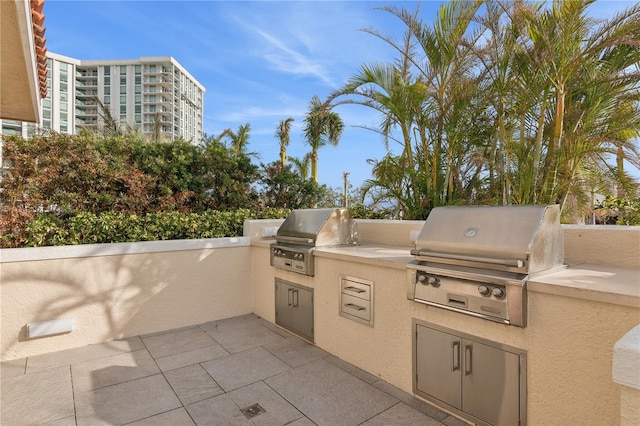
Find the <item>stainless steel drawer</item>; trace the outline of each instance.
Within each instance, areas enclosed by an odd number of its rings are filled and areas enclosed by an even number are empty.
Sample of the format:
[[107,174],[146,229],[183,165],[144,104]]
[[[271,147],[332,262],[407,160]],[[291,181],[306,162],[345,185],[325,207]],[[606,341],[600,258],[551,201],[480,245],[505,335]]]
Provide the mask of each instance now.
[[353,296],[362,299],[367,300],[371,300],[371,285],[369,284],[361,283],[348,278],[341,278],[341,292],[347,295]]
[[343,293],[341,299],[341,306],[340,310],[341,314],[358,318],[367,322],[371,322],[371,302],[355,297]]

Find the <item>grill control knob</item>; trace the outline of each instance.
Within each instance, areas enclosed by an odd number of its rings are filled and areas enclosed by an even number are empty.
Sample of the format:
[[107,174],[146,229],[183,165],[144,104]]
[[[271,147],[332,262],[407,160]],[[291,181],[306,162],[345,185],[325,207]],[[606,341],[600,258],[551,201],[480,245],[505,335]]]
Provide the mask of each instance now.
[[499,299],[501,299],[505,297],[505,291],[503,288],[495,287],[492,291],[493,296]]
[[427,276],[421,273],[420,272],[417,276],[417,282],[419,282],[421,284],[428,284],[427,281]]
[[479,293],[483,296],[489,296],[491,293],[491,288],[485,285],[480,285],[478,288]]
[[440,281],[438,277],[434,276],[428,276],[427,280],[428,281],[426,282],[434,287],[439,287],[440,285]]

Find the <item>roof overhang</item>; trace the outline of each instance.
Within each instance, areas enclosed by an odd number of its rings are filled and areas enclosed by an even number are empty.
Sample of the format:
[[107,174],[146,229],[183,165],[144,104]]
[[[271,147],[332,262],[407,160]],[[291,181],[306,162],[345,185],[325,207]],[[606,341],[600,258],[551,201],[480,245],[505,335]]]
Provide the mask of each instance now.
[[0,5],[0,62],[0,118],[34,122],[40,122],[41,98],[47,95],[47,78],[44,15],[42,11],[45,0],[1,0]]

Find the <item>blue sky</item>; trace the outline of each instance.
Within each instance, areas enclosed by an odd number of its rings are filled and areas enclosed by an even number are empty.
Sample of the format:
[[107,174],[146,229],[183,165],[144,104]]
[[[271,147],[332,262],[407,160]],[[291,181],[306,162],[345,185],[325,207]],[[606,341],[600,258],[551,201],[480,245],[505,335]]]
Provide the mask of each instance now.
[[[235,129],[249,122],[252,128],[249,150],[259,153],[261,162],[267,163],[279,159],[279,142],[274,135],[278,122],[289,117],[294,118],[288,155],[302,157],[308,150],[302,132],[303,121],[310,98],[315,94],[322,99],[345,83],[364,63],[392,60],[396,55],[385,42],[360,30],[368,26],[395,38],[402,37],[404,26],[390,14],[374,8],[393,4],[413,10],[418,2],[380,1],[205,1],[166,1],[152,0],[108,1],[85,0],[81,1],[47,0],[44,5],[47,45],[49,51],[79,59],[131,59],[143,56],[172,56],[206,87],[204,129],[208,135],[216,135],[228,128]],[[319,182],[334,187],[342,187],[343,172],[350,172],[350,182],[356,187],[371,176],[367,158],[381,159],[386,151],[379,135],[358,126],[378,126],[378,117],[366,107],[341,106],[336,109],[345,123],[345,129],[338,147],[325,147],[319,151]],[[600,0],[592,10],[599,17],[609,16],[634,2]],[[441,1],[423,1],[421,7],[423,19],[431,23]]]

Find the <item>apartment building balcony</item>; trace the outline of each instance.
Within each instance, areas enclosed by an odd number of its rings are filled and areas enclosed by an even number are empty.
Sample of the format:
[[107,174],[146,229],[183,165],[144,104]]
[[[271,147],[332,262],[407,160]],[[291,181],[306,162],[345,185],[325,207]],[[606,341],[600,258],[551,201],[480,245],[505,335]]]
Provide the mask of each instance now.
[[[639,403],[640,331],[635,332],[640,316],[640,227],[563,226],[567,269],[528,281],[529,323],[522,329],[416,303],[406,297],[406,267],[411,258],[411,236],[422,228],[423,221],[391,221],[357,220],[358,245],[345,248],[316,248],[316,275],[311,277],[269,266],[269,256],[273,233],[282,220],[246,221],[243,237],[2,250],[0,258],[2,295],[2,415],[2,424],[40,423],[99,424],[259,424],[396,425],[461,425],[465,424],[438,405],[413,396],[412,347],[412,320],[428,321],[527,351],[527,425],[568,425],[637,424]],[[286,280],[313,291],[313,342],[307,341],[276,325],[275,279]],[[370,326],[339,315],[342,277],[355,277],[375,283],[375,322]],[[72,331],[28,339],[28,323],[72,318]]]
[[143,83],[146,85],[157,85],[155,84],[162,85],[172,85],[173,83],[174,82],[170,79],[164,78],[157,78],[153,77],[155,78],[147,78],[143,79]]
[[98,85],[97,79],[76,79],[75,83],[77,88],[84,87],[97,87]]
[[90,71],[76,70],[75,78],[80,79],[94,79],[98,77],[98,73],[97,70]]
[[86,116],[76,116],[75,123],[77,125],[86,127],[90,127],[97,126],[97,118],[93,118]]
[[97,90],[86,89],[80,88],[76,88],[76,97],[79,98],[85,99],[94,97],[98,95],[98,94]]

